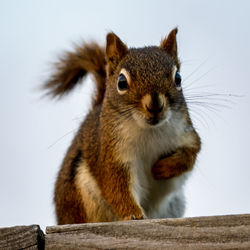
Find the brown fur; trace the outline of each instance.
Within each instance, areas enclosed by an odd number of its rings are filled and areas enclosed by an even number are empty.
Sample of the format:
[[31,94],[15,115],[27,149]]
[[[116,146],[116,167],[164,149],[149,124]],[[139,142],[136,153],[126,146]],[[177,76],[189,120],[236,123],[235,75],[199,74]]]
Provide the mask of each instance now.
[[[179,69],[180,65],[177,55],[176,33],[178,29],[174,29],[167,38],[162,41],[160,47],[149,47],[138,49],[129,49],[113,32],[107,35],[106,51],[95,43],[88,43],[76,48],[76,52],[68,52],[57,64],[57,70],[45,86],[53,96],[62,96],[72,90],[78,82],[89,73],[93,74],[97,87],[97,91],[93,98],[93,106],[87,117],[81,126],[66,155],[57,179],[54,198],[56,209],[57,220],[60,224],[135,219],[141,219],[145,217],[143,209],[133,196],[131,188],[132,179],[130,162],[122,162],[118,153],[120,144],[123,140],[118,129],[119,125],[130,118],[125,107],[132,107],[139,110],[146,116],[149,123],[155,119],[162,119],[161,109],[165,110],[170,106],[181,111],[188,124],[192,127],[183,95],[175,90],[171,76],[171,71],[174,65]],[[164,156],[155,163],[152,169],[152,173],[155,179],[166,179],[178,176],[192,168],[195,162],[196,156],[200,149],[200,138],[193,129],[194,145],[180,147],[170,155]],[[129,71],[132,79],[129,83],[129,94],[121,98],[117,93],[116,85],[121,67]],[[165,94],[159,97],[154,93],[167,93],[165,99]],[[84,178],[88,175],[88,180]]]
[[55,64],[56,70],[50,80],[42,87],[49,90],[48,94],[54,97],[58,96],[62,96],[68,93],[85,77],[86,77],[87,73],[91,73],[94,77],[97,87],[96,96],[95,94],[93,105],[97,105],[101,103],[103,99],[105,91],[106,72],[105,68],[106,66],[105,53],[104,49],[97,44],[93,42],[94,43],[83,43],[83,45],[75,47],[75,52],[69,52],[65,53],[63,57]]

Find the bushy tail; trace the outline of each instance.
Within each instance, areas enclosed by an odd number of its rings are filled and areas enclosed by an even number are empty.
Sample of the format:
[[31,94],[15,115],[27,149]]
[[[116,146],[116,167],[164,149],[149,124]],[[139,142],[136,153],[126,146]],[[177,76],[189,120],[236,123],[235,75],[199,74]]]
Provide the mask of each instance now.
[[89,73],[93,74],[97,87],[97,89],[93,105],[97,105],[102,102],[105,90],[106,73],[106,69],[105,50],[97,44],[92,42],[93,43],[85,43],[81,46],[77,46],[74,52],[67,52],[56,64],[56,71],[48,81],[44,84],[43,88],[48,90],[48,94],[54,97],[61,97],[69,92]]

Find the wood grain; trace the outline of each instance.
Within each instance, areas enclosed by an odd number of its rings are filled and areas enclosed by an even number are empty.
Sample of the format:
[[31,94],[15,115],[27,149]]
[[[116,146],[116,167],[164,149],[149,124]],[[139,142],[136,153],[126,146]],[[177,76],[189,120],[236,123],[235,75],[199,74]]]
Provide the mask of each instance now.
[[37,225],[33,225],[29,226],[18,226],[14,227],[0,228],[0,249],[40,249],[44,249],[44,235],[39,226]]
[[169,249],[173,250],[178,249],[250,249],[250,214],[244,215],[233,215],[189,218],[167,219],[156,219],[150,220],[132,221],[105,223],[99,223],[57,226],[47,227],[45,238],[45,249]]

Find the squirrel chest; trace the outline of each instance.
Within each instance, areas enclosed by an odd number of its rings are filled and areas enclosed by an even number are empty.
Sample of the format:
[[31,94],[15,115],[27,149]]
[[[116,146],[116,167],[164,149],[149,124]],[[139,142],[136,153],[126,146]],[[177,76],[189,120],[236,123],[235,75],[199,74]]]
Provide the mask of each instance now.
[[166,180],[154,180],[152,173],[152,166],[156,163],[159,158],[169,155],[176,151],[176,149],[183,146],[192,144],[195,140],[192,133],[194,131],[178,113],[172,113],[171,116],[165,124],[160,127],[154,128],[142,128],[134,124],[127,124],[121,126],[121,134],[125,139],[118,145],[119,158],[124,162],[130,162],[131,184],[132,191],[137,201],[143,208],[147,217],[150,218],[155,218],[178,217],[182,215],[182,209],[184,209],[184,202],[182,206],[181,210],[171,211],[171,202],[179,196],[182,196],[182,191],[183,185],[189,173],[184,173],[177,177]]

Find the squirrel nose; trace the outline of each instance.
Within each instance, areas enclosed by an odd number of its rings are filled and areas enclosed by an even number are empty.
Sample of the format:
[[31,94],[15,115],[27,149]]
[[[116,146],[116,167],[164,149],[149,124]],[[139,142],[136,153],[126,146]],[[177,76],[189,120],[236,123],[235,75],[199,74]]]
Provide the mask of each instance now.
[[153,114],[158,113],[160,113],[163,109],[163,105],[159,106],[152,106],[148,107],[146,104],[146,108],[148,112]]
[[155,94],[148,94],[144,96],[143,100],[144,106],[147,111],[152,114],[156,114],[162,112],[164,105],[164,100],[163,96],[157,93],[153,93]]

